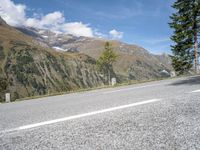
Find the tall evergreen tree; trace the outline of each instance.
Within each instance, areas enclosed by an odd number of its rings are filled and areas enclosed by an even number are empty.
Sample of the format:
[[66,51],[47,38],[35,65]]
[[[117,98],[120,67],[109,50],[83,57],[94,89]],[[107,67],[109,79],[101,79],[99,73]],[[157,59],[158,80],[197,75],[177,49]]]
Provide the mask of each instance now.
[[199,73],[199,51],[198,38],[200,30],[200,25],[199,27],[200,19],[200,0],[177,0],[172,6],[175,10],[176,8],[176,12],[172,14],[171,18],[172,22],[170,23],[170,27],[174,29],[174,33],[172,37],[170,38],[176,43],[172,46],[172,50],[173,56],[171,56],[172,60],[172,64],[175,70],[178,74],[182,74],[185,72],[189,71],[192,67],[192,63],[194,62],[195,69],[196,73]]
[[101,55],[97,61],[97,66],[99,70],[103,73],[107,75],[109,85],[111,81],[110,82],[111,78],[111,72],[112,74],[114,73],[113,68],[113,64],[116,60],[118,56],[113,50],[113,49],[110,43],[108,42],[106,42],[105,45],[103,53]]

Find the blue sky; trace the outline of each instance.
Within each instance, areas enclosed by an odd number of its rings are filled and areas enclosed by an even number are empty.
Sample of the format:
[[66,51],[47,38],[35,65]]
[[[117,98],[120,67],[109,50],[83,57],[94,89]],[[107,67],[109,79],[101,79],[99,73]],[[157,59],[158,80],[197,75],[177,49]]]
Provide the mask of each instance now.
[[[24,14],[23,15],[26,20],[29,20],[27,24],[31,25],[38,24],[36,21],[40,21],[42,17],[48,14],[55,12],[59,12],[63,15],[60,18],[59,23],[65,24],[66,29],[65,31],[70,33],[69,29],[70,30],[74,30],[74,25],[78,27],[86,27],[88,36],[101,36],[105,38],[116,39],[127,43],[140,45],[148,50],[153,53],[159,54],[164,52],[166,53],[170,53],[170,46],[171,42],[169,38],[172,32],[168,25],[170,21],[169,17],[173,11],[171,6],[175,0],[47,0],[6,0],[12,3],[16,6],[21,5],[26,8],[22,8]],[[5,15],[7,10],[5,10],[4,13],[5,18],[9,20],[8,18],[13,18]],[[11,5],[9,4],[5,4],[5,0],[0,0],[1,6],[4,1],[4,5]],[[30,18],[35,18],[39,20],[37,20],[29,19]],[[86,30],[79,30],[85,32]],[[41,27],[45,27],[42,24]]]

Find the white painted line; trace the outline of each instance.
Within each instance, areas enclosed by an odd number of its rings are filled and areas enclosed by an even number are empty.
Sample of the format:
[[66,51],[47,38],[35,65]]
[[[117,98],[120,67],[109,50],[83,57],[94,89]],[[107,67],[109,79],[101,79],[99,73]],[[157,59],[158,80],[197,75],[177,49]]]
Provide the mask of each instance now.
[[42,122],[38,123],[31,124],[23,126],[20,126],[20,127],[8,130],[3,130],[5,131],[1,132],[0,133],[5,133],[9,132],[18,131],[22,130],[29,129],[37,127],[45,126],[46,125],[53,124],[66,121],[80,118],[91,116],[104,113],[109,112],[115,111],[118,110],[132,107],[141,105],[157,102],[162,100],[160,99],[152,99],[150,100],[139,102],[134,103],[126,105],[119,106],[106,109],[95,111],[87,113],[71,116],[63,118],[56,119]]
[[102,94],[109,94],[117,92],[127,91],[137,89],[149,87],[158,86],[163,85],[165,84],[156,84],[152,85],[148,85],[135,87],[121,89],[110,91],[105,92]]
[[196,93],[200,92],[200,88],[199,90],[195,90],[191,92],[188,93]]

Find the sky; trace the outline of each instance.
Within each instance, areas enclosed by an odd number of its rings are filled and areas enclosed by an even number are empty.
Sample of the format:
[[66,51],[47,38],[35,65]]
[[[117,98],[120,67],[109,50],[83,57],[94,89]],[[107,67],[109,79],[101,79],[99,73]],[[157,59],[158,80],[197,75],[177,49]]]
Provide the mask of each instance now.
[[28,26],[47,29],[61,33],[72,34],[78,36],[97,37],[101,38],[118,40],[130,44],[135,44],[145,48],[146,49],[155,54],[170,53],[170,46],[172,43],[170,37],[173,31],[169,27],[168,23],[170,22],[169,16],[174,12],[171,6],[175,0],[0,0],[0,16],[7,21],[7,23],[13,26]]

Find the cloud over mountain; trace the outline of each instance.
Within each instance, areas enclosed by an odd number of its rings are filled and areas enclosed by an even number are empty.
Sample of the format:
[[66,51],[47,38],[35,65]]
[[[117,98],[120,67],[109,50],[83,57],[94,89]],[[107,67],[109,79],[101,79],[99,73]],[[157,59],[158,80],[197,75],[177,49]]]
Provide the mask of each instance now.
[[26,12],[26,5],[19,4],[15,4],[13,1],[9,0],[0,0],[0,14],[5,21],[10,25],[15,26],[27,26],[40,28],[45,29],[49,29],[58,32],[62,32],[68,34],[72,34],[78,36],[83,36],[92,37],[94,36],[93,29],[87,24],[85,24],[81,22],[67,22],[65,19],[64,15],[60,11],[56,11],[45,15],[38,14],[39,17],[27,17]]
[[0,0],[0,14],[5,21],[10,25],[15,26],[19,26],[25,22],[27,18],[26,19],[26,14],[25,9],[26,11],[26,6],[21,4],[15,4],[10,0]]
[[118,31],[114,29],[110,31],[109,32],[110,36],[115,39],[121,39],[123,36],[123,32]]

